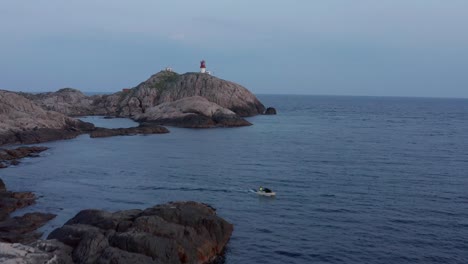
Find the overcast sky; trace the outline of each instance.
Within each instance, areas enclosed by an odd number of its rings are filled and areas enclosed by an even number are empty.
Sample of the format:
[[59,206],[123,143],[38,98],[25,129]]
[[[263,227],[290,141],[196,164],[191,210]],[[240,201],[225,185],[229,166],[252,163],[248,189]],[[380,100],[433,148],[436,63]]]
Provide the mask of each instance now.
[[286,93],[299,94],[418,96],[443,97],[468,97],[468,0],[293,0],[172,0],[168,1],[146,0],[66,0],[0,0],[0,88],[18,91],[50,91],[65,87],[72,87],[87,91],[116,91],[126,87],[132,87],[167,66],[172,66],[177,72],[198,71],[199,61],[205,58],[208,67],[216,76],[242,84],[255,93],[282,94]]

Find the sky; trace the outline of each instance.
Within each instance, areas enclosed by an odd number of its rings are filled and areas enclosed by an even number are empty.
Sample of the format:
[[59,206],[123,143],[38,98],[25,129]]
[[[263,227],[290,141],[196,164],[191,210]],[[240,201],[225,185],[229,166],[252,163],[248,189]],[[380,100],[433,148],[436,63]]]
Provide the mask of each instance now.
[[136,85],[167,66],[180,73],[199,71],[199,60],[206,59],[208,68],[215,76],[241,84],[256,94],[292,94],[441,97],[468,98],[468,0],[282,0],[173,0],[169,1],[147,0],[130,1],[126,0],[0,0],[0,89],[19,91],[51,91],[70,86],[86,92],[113,92]]

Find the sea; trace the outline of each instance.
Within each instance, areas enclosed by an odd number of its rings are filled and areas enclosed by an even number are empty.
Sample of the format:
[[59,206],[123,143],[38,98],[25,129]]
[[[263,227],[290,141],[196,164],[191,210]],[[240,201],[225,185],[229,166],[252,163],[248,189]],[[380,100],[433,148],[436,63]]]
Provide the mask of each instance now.
[[[209,204],[217,208],[217,214],[234,225],[234,232],[221,262],[229,264],[242,263],[376,263],[468,263],[468,99],[279,95],[257,95],[266,106],[275,106],[278,115],[248,117],[253,126],[237,128],[187,129],[170,127],[170,134],[126,136],[92,139],[86,134],[74,139],[40,144],[51,148],[36,158],[24,159],[20,165],[0,170],[0,176],[11,190],[35,192],[39,198],[36,205],[20,210],[16,214],[37,211],[54,213],[58,216],[41,229],[46,235],[83,209],[94,208],[112,211],[148,207],[165,202],[192,200]],[[137,124],[128,119],[105,119],[101,117],[86,117],[82,120],[104,127],[129,127]],[[271,189],[277,193],[276,197],[262,197],[250,191],[261,186]]]

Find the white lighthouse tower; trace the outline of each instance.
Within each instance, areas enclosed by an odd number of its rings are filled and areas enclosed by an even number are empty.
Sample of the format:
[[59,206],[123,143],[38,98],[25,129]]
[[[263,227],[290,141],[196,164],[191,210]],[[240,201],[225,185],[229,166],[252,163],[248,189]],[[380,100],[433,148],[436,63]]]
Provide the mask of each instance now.
[[201,63],[200,68],[200,73],[206,73],[206,69],[205,60],[203,60],[199,63]]

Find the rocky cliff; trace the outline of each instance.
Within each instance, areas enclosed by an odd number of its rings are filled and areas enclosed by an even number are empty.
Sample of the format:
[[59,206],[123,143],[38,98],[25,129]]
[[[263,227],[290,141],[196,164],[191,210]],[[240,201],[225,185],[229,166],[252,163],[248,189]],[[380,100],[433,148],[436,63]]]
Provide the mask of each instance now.
[[35,143],[52,140],[72,138],[86,131],[94,130],[93,124],[83,122],[66,116],[60,113],[52,111],[48,111],[42,108],[30,100],[18,94],[8,91],[0,90],[0,145],[12,143]]
[[173,72],[162,71],[152,76],[148,79],[129,91],[120,95],[120,101],[117,106],[117,112],[122,116],[133,116],[145,113],[146,109],[164,103],[176,101],[185,98],[197,96],[204,97],[209,101],[232,111],[242,117],[255,115],[264,113],[265,108],[253,94],[241,85],[220,79],[207,74],[195,73],[178,74]]

